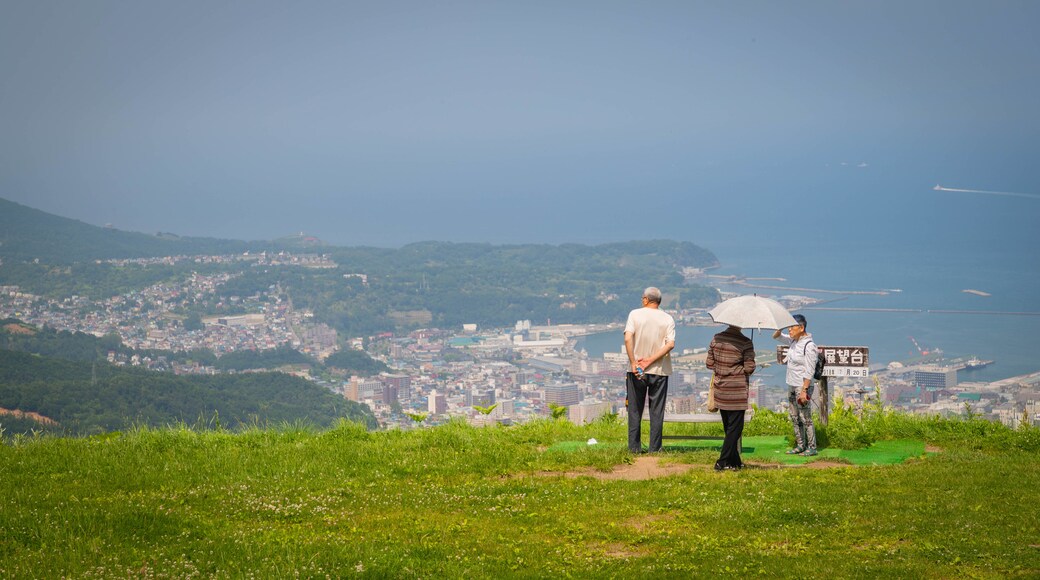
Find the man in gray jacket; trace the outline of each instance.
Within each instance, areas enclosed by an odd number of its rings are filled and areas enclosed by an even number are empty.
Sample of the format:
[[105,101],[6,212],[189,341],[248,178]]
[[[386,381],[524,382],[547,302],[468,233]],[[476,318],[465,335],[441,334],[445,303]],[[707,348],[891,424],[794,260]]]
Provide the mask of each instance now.
[[803,315],[797,314],[793,316],[797,324],[789,328],[787,336],[777,329],[772,338],[788,344],[786,383],[789,389],[789,413],[795,433],[796,446],[786,453],[807,456],[817,455],[817,445],[811,410],[811,398],[814,389],[813,376],[819,353],[818,349],[811,336],[806,330],[807,322]]

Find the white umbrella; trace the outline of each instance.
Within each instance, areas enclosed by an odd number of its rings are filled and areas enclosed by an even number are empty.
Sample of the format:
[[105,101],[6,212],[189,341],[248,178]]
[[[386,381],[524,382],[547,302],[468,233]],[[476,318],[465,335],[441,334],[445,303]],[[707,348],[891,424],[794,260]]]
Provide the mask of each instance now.
[[732,298],[721,303],[708,312],[715,322],[746,328],[757,329],[783,329],[797,324],[791,314],[780,304],[774,300],[754,295],[748,295]]

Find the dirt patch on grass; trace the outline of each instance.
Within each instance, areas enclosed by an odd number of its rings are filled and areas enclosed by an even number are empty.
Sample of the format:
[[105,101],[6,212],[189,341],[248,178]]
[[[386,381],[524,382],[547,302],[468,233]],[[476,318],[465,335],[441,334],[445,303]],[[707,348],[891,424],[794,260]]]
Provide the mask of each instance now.
[[675,519],[675,514],[650,514],[630,518],[621,524],[637,532],[643,532],[651,528],[656,524],[663,522],[668,522]]
[[626,559],[643,557],[649,555],[648,550],[616,542],[608,544],[602,546],[604,556],[608,558],[617,559]]
[[703,469],[707,467],[703,465],[677,464],[671,463],[662,465],[657,457],[637,457],[632,464],[626,464],[615,466],[612,471],[606,472],[598,471],[592,468],[587,468],[560,473],[556,472],[544,472],[539,475],[548,476],[562,475],[569,478],[584,477],[591,477],[602,480],[620,480],[635,481],[652,479],[684,473],[694,469]]
[[941,448],[934,445],[928,444],[926,444],[925,448],[925,452],[928,453],[942,453],[944,450]]
[[764,463],[745,461],[744,466],[745,469],[763,469],[767,470],[776,469],[780,469],[783,465],[776,463]]

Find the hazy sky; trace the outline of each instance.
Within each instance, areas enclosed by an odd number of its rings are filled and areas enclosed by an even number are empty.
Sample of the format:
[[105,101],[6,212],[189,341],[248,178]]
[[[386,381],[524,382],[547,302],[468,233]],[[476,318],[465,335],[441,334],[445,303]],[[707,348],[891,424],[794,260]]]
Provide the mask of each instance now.
[[1040,3],[1032,1],[754,2],[426,2],[191,2],[0,0],[0,196],[67,217],[129,230],[265,240],[301,230],[338,244],[398,245],[419,240],[581,243],[667,237],[711,245],[735,238],[767,242],[800,227],[811,242],[856,243],[893,239],[925,243],[968,243],[998,234],[1019,245],[1040,246],[1040,198],[932,191],[937,182],[949,188],[1040,194]]

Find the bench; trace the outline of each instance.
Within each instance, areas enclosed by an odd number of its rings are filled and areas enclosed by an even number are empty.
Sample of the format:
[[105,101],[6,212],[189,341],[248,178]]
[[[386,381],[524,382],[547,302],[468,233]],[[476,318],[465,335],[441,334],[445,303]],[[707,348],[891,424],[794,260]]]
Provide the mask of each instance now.
[[[666,412],[664,418],[664,423],[722,423],[721,413],[670,413]],[[707,435],[670,435],[662,434],[662,439],[720,439],[723,437]],[[745,411],[745,425],[753,419],[755,412],[754,408],[750,408]],[[648,413],[644,413],[642,421],[649,422]],[[742,447],[742,437],[738,442],[738,446]]]

